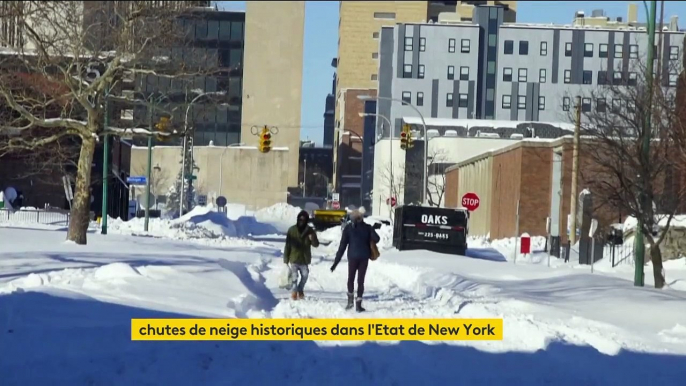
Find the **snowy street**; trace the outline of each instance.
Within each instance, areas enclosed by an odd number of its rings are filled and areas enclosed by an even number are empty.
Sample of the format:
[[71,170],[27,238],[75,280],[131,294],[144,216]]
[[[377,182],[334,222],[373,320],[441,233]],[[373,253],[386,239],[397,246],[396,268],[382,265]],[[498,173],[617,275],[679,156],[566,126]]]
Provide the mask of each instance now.
[[[313,384],[350,385],[354,383],[381,385],[421,384],[632,385],[677,385],[686,378],[686,265],[683,259],[665,264],[670,289],[634,288],[631,270],[613,269],[599,262],[593,274],[590,268],[561,263],[547,264],[518,258],[516,264],[495,246],[474,245],[466,258],[420,251],[398,252],[390,247],[390,228],[380,229],[382,256],[369,266],[363,315],[345,310],[346,260],[332,274],[330,270],[340,228],[320,233],[321,240],[332,242],[315,250],[305,300],[292,301],[278,283],[282,268],[283,235],[271,234],[243,237],[180,237],[161,230],[166,226],[158,219],[148,236],[114,222],[109,236],[92,231],[87,247],[65,243],[65,230],[53,226],[0,227],[0,377],[2,385],[239,384]],[[367,343],[363,342],[131,342],[130,319],[163,317],[280,318],[400,318],[429,317],[504,318],[504,341],[410,342]],[[280,233],[290,213],[271,222]],[[197,227],[212,230],[213,216],[207,216]],[[197,234],[197,228],[187,227],[186,234]],[[647,266],[646,277],[653,275]]]

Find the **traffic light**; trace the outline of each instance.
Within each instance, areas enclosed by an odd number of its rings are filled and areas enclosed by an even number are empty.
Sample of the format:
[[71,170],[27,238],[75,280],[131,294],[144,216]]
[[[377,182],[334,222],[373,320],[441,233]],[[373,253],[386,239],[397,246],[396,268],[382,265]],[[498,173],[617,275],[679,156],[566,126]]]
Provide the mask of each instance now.
[[405,124],[404,123],[402,130],[400,134],[401,145],[400,146],[402,150],[406,150],[411,147],[411,140],[412,142],[410,127],[409,129],[409,125]]
[[[155,125],[155,129],[159,132],[167,132],[169,128],[170,122],[169,118],[167,117],[161,117],[158,123],[156,124]],[[160,135],[156,135],[156,136],[158,140],[163,141],[168,140],[170,136]]]
[[407,134],[408,132],[407,143],[407,149],[410,149],[414,147],[414,139],[412,135],[412,131],[408,129]]
[[269,129],[265,126],[262,130],[260,134],[259,147],[259,151],[263,153],[268,153],[271,149],[271,134]]

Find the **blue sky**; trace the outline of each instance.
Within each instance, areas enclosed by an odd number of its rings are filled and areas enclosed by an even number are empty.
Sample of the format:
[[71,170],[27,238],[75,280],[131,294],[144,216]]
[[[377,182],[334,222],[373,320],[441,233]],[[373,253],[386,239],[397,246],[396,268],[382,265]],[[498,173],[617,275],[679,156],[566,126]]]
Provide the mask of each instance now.
[[[338,27],[338,1],[306,1],[305,24],[302,115],[302,125],[301,136],[303,140],[310,139],[321,145],[323,133],[323,116],[326,96],[331,90],[331,83],[334,70],[330,65],[332,59],[337,55]],[[620,16],[626,19],[629,1],[552,1],[548,2],[518,1],[517,18],[519,22],[542,23],[570,23],[576,10],[584,10],[588,16],[593,9],[604,9],[607,16],[614,18]],[[665,23],[673,15],[686,15],[686,2],[678,1],[665,1]],[[219,9],[245,11],[245,1],[219,1]],[[635,2],[638,6],[639,21],[646,21],[646,13],[642,2]],[[679,25],[683,27],[684,21],[679,19]],[[658,6],[658,22],[659,20],[659,4]]]

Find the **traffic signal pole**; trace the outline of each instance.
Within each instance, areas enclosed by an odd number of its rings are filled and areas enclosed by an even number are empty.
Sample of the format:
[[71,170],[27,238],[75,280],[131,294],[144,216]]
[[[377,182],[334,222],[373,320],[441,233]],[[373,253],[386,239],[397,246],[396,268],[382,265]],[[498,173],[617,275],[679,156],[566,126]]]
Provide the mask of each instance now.
[[105,90],[104,121],[104,132],[105,130],[103,149],[103,172],[102,195],[101,234],[107,235],[108,199],[108,187],[109,165],[109,135],[107,131],[109,126],[109,111],[108,107],[109,87]]
[[152,156],[152,142],[153,120],[152,108],[148,108],[149,114],[149,130],[147,146],[147,159],[146,182],[145,214],[144,227],[144,231],[148,233],[149,225],[149,220],[150,198],[150,187]]
[[[648,21],[648,41],[646,75],[645,76],[647,89],[647,105],[645,110],[649,112],[645,117],[645,121],[643,131],[643,138],[641,152],[642,162],[640,163],[643,167],[648,164],[650,155],[652,102],[653,92],[653,67],[654,49],[656,22],[656,1],[651,1]],[[635,233],[635,269],[634,286],[644,286],[644,272],[645,256],[644,231],[644,225],[643,216],[647,213],[653,213],[648,209],[652,203],[649,199],[650,193],[648,187],[648,182],[649,176],[643,172],[640,178],[641,185],[640,200],[641,209],[637,218],[637,227]]]

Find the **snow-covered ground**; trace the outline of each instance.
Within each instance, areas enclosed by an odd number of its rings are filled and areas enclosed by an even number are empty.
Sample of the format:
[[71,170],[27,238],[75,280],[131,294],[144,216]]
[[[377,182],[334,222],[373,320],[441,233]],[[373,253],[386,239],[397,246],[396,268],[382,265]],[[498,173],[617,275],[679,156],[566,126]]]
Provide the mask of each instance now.
[[[343,310],[347,269],[343,263],[334,273],[329,270],[340,236],[340,227],[320,233],[320,239],[331,243],[316,248],[305,300],[292,302],[278,285],[282,263],[283,230],[294,222],[298,209],[281,205],[255,214],[231,206],[227,217],[201,208],[176,221],[151,219],[149,233],[142,232],[142,222],[120,223],[112,219],[109,236],[91,232],[87,247],[64,243],[64,230],[43,225],[38,229],[0,227],[0,385],[260,384],[395,385],[413,384],[584,385],[679,385],[686,379],[686,295],[686,265],[683,259],[665,265],[669,288],[662,290],[633,287],[631,267],[612,267],[602,260],[591,268],[552,258],[550,268],[545,253],[514,257],[514,240],[471,240],[468,256],[453,256],[420,251],[395,251],[391,246],[391,227],[380,229],[382,256],[370,264],[365,295],[365,315]],[[504,319],[504,341],[412,342],[146,342],[130,341],[130,319],[147,317],[336,318],[492,317]],[[533,250],[542,250],[541,240],[533,239]],[[652,274],[647,266],[646,281],[650,286]]]

